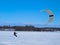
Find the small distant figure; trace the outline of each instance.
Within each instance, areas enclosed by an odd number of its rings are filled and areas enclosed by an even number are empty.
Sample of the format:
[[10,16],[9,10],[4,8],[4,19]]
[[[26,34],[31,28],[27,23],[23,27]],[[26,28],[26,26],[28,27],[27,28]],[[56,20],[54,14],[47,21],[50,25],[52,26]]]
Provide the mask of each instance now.
[[16,33],[17,34],[18,33],[14,32],[14,36],[17,37]]

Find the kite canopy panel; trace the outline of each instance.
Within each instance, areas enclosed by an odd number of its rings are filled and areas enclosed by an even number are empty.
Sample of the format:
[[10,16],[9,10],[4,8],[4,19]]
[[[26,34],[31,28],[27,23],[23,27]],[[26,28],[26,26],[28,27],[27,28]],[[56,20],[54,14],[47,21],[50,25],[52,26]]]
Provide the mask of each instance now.
[[39,12],[47,12],[49,15],[48,24],[52,22],[53,20],[54,15],[52,11],[50,10],[42,10]]

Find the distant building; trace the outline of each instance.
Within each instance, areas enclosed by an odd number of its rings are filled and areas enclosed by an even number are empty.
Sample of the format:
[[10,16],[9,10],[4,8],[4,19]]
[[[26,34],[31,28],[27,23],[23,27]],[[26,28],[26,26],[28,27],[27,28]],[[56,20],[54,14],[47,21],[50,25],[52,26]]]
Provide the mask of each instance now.
[[15,31],[15,29],[6,29],[8,28],[4,29],[4,31]]

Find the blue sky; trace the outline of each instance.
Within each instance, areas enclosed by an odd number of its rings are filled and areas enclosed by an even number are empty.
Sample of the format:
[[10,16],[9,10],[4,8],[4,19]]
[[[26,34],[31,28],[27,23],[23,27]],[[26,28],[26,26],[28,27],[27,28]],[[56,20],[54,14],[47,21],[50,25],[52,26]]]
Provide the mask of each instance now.
[[47,9],[49,9],[53,11],[54,13],[54,19],[51,23],[51,25],[60,25],[60,0],[0,0],[0,24],[3,23],[17,23],[30,24],[44,24],[48,22],[48,14],[46,13],[40,12],[40,10]]

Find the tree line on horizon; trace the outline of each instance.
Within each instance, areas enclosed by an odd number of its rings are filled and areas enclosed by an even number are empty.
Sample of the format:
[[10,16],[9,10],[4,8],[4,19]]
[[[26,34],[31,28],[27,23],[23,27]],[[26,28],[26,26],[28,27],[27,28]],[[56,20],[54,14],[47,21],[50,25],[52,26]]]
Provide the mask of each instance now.
[[0,30],[3,29],[15,29],[15,31],[60,31],[60,28],[52,27],[45,27],[41,28],[43,27],[38,28],[40,27],[35,27],[31,25],[27,25],[23,26],[0,26]]

